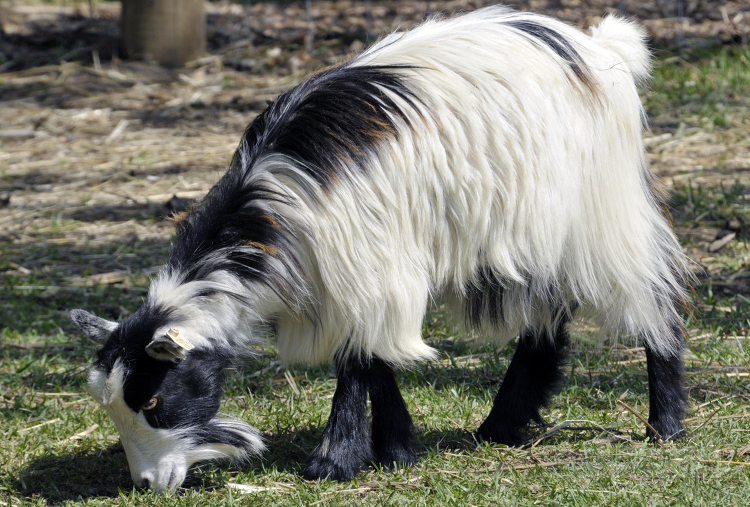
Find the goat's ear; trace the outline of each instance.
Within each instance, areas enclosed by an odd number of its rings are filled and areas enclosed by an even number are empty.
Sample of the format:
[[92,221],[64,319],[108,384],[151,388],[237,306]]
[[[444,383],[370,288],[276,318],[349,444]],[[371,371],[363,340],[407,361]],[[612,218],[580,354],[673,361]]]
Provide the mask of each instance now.
[[86,336],[99,343],[104,343],[113,330],[117,328],[118,324],[96,316],[82,309],[76,309],[69,312],[70,318]]
[[153,339],[146,347],[146,351],[149,356],[158,360],[175,362],[186,359],[186,352],[195,348],[190,342],[179,336],[179,332],[176,328],[171,328],[166,334]]

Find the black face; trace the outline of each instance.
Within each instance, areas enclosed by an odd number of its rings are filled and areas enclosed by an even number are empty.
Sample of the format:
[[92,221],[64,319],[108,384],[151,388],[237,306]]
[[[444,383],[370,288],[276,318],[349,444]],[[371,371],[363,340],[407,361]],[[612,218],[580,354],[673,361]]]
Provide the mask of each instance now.
[[156,359],[147,354],[146,347],[153,337],[156,330],[168,322],[169,314],[145,305],[117,328],[98,352],[97,366],[104,369],[109,375],[117,359],[121,360],[126,372],[123,387],[124,401],[135,413],[142,411],[149,424],[155,428],[197,427],[206,423],[215,416],[219,408],[225,377],[224,369],[230,364],[230,359],[219,351],[192,350],[187,354],[187,358],[176,362]]
[[200,426],[214,417],[218,411],[225,377],[224,370],[228,363],[225,359],[203,351],[195,351],[188,354],[187,360],[174,363],[156,360],[146,355],[142,361],[137,361],[124,383],[124,398],[127,405],[136,412],[142,410],[147,421],[153,428],[173,428],[181,426]]

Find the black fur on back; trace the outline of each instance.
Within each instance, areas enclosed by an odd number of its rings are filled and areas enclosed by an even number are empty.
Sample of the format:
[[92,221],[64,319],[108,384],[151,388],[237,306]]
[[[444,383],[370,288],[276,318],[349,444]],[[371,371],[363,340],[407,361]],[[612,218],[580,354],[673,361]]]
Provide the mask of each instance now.
[[505,24],[527,34],[533,40],[539,41],[546,45],[562,59],[567,62],[573,72],[580,81],[587,87],[592,90],[595,88],[594,82],[591,76],[590,70],[581,56],[565,37],[553,29],[544,25],[530,21],[510,21]]
[[[293,291],[294,284],[278,270],[279,263],[270,262],[273,256],[285,267],[284,273],[297,273],[299,266],[290,243],[294,240],[265,204],[275,201],[284,201],[285,197],[259,184],[248,183],[257,161],[267,154],[279,154],[288,158],[325,190],[329,191],[333,182],[347,179],[347,173],[352,166],[366,174],[367,157],[384,141],[397,136],[397,119],[409,124],[403,104],[415,110],[415,98],[397,71],[403,67],[371,67],[346,64],[314,75],[282,95],[248,126],[227,172],[202,201],[178,224],[177,239],[169,264],[170,268],[183,274],[183,281],[201,280],[216,270],[227,270],[247,280],[264,282],[275,290]],[[286,294],[285,300],[295,299]],[[399,104],[394,95],[404,102]],[[257,248],[240,248],[249,245]]]
[[[402,99],[410,108],[415,109],[415,97],[397,71],[405,66],[354,66],[348,64],[314,74],[281,96],[250,124],[243,137],[249,150],[251,163],[264,153],[271,151],[303,163],[312,178],[325,188],[334,180],[345,176],[351,161],[361,170],[366,170],[366,155],[373,150],[387,137],[395,137],[397,133],[395,119],[399,118],[409,125],[409,121],[404,110],[385,90]],[[236,153],[233,166],[239,161]]]

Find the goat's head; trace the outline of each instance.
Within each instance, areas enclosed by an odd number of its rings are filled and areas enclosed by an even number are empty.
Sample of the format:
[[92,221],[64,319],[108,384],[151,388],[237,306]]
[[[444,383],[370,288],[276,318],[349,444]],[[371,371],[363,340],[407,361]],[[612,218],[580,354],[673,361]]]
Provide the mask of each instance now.
[[206,345],[206,340],[200,340],[201,346],[195,346],[188,330],[181,331],[177,322],[170,322],[170,313],[147,304],[119,325],[81,310],[73,310],[69,316],[87,336],[102,344],[89,374],[89,387],[94,398],[104,407],[116,426],[126,453],[133,480],[138,487],[148,487],[160,492],[181,485],[191,465],[199,461],[214,459],[242,460],[263,450],[264,446],[255,429],[243,422],[217,417],[226,369],[232,360],[227,352]]

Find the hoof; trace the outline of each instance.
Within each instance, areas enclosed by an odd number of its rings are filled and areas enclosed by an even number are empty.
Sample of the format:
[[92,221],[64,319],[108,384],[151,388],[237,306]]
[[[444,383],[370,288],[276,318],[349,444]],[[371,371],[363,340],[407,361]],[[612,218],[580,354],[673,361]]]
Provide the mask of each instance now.
[[360,464],[356,463],[339,463],[327,458],[316,457],[309,460],[302,473],[303,477],[309,480],[329,479],[341,482],[346,482],[351,481],[364,467]]
[[391,471],[400,468],[412,467],[416,465],[417,461],[416,454],[410,449],[401,446],[388,448],[376,451],[375,463],[384,470]]
[[485,422],[478,429],[474,434],[477,441],[482,442],[489,442],[507,445],[510,447],[521,447],[526,444],[531,440],[529,435],[523,430],[525,429],[502,425],[495,425],[491,426]]
[[315,480],[328,478],[340,482],[350,481],[355,477],[372,462],[369,448],[363,449],[351,446],[339,445],[333,448],[328,448],[327,442],[323,441],[312,453],[302,473],[307,480]]
[[682,421],[649,421],[649,424],[659,433],[660,439],[656,436],[653,430],[649,427],[646,428],[646,436],[649,441],[654,442],[659,441],[663,443],[679,440],[687,436],[687,434],[681,422]]

